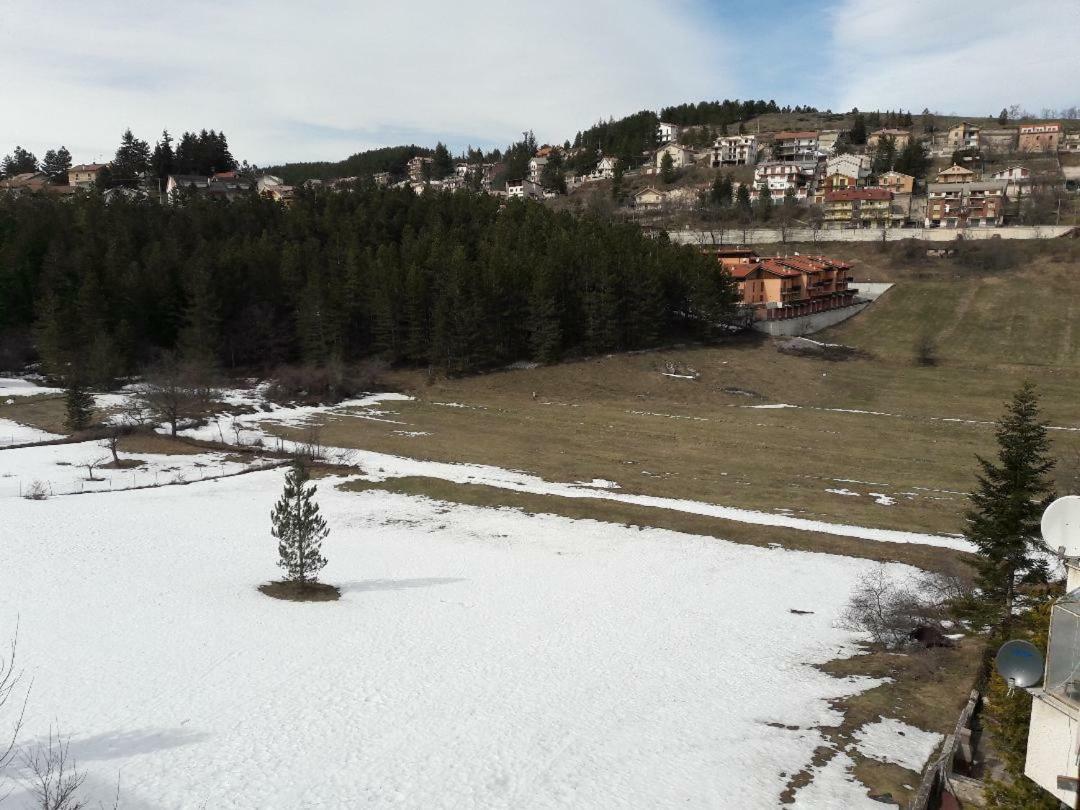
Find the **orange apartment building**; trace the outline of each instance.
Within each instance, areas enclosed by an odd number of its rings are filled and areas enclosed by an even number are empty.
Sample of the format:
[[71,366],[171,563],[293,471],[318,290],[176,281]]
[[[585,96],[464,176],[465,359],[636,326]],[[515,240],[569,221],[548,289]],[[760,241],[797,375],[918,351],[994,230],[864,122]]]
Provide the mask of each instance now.
[[1062,125],[1058,122],[1038,125],[1024,125],[1019,128],[1018,148],[1020,152],[1053,152],[1058,150],[1062,134]]
[[788,256],[760,257],[750,248],[723,248],[715,252],[719,263],[738,283],[744,306],[752,309],[755,320],[781,320],[851,306],[858,291],[850,286],[850,265],[844,262],[819,256]]

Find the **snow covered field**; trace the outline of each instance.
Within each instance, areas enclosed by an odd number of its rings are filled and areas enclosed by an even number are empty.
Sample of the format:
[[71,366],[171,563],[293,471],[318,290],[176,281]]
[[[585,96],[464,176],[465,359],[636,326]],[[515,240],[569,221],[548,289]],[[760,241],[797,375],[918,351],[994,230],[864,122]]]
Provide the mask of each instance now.
[[[279,470],[185,486],[3,503],[0,629],[7,636],[19,619],[21,660],[34,683],[23,740],[43,737],[55,719],[72,735],[71,752],[88,772],[89,791],[109,806],[119,776],[123,808],[453,807],[774,807],[786,783],[827,740],[815,727],[839,722],[827,700],[870,688],[871,679],[832,679],[810,665],[853,653],[853,636],[832,626],[855,580],[875,563],[850,558],[748,546],[665,531],[454,505],[377,491],[344,494],[322,480],[319,498],[331,528],[323,579],[343,588],[337,603],[302,604],[274,601],[255,591],[258,583],[278,577],[268,515],[282,483]],[[840,752],[796,797],[796,807],[879,807],[850,776],[848,755]],[[863,754],[908,762],[913,754],[880,728],[859,738]]]

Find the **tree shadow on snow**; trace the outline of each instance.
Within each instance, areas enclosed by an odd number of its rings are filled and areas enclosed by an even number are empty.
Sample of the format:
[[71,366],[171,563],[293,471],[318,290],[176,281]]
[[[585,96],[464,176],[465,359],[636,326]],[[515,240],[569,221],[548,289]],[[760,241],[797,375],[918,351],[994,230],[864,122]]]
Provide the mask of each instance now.
[[200,742],[211,737],[209,733],[176,729],[141,729],[130,731],[116,731],[84,737],[72,735],[69,742],[69,753],[72,759],[78,762],[85,762],[124,758],[160,751]]
[[461,578],[419,578],[415,579],[401,579],[397,580],[385,579],[369,580],[337,583],[337,587],[343,592],[360,592],[387,591],[420,588],[457,583],[465,580]]

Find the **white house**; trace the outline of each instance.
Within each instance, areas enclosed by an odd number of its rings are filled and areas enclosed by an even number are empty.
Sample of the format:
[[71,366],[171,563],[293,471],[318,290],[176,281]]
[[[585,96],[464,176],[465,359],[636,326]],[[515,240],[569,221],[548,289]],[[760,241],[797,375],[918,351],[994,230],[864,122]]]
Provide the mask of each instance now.
[[668,195],[664,192],[652,187],[648,187],[634,195],[634,208],[642,210],[654,210],[660,208],[666,200]]
[[714,168],[723,165],[752,165],[756,162],[758,143],[755,135],[735,135],[733,136],[721,136],[716,139],[713,146],[711,164]]
[[839,174],[855,178],[861,181],[868,177],[871,171],[871,164],[869,155],[843,154],[831,157],[825,161],[825,176]]
[[767,188],[773,200],[782,200],[788,190],[792,190],[798,200],[806,199],[809,185],[816,171],[816,164],[804,164],[781,161],[770,161],[759,165],[755,168],[754,185],[750,193],[752,199],[758,199],[760,189]]
[[663,122],[659,122],[657,129],[657,139],[660,144],[665,144],[675,141],[679,136],[681,129],[678,125]]
[[1030,193],[1032,186],[1032,177],[1030,169],[1019,165],[1015,165],[993,173],[990,179],[1007,181],[1006,193],[1008,197],[1015,199]]
[[588,177],[593,180],[612,179],[614,176],[614,171],[619,159],[613,156],[603,156]]
[[693,161],[693,150],[675,143],[669,143],[657,150],[655,157],[655,168],[660,169],[665,155],[670,155],[674,169],[683,168],[692,165]]
[[530,159],[528,166],[529,174],[529,178],[534,184],[539,182],[543,171],[549,159],[545,157],[534,157]]
[[541,199],[545,196],[542,188],[539,184],[525,178],[524,180],[508,183],[506,188],[507,198]]

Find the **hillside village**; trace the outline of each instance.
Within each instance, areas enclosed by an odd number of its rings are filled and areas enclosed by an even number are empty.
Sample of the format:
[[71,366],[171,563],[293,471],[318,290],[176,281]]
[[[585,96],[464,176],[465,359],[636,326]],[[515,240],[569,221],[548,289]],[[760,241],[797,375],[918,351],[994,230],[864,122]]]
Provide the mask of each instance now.
[[[223,158],[196,171],[174,171],[169,133],[154,148],[126,133],[121,149],[133,148],[145,158],[141,167],[138,156],[118,177],[111,162],[54,166],[47,155],[40,165],[20,147],[5,162],[0,192],[42,191],[63,195],[99,187],[107,196],[169,200],[180,194],[197,194],[226,200],[254,192],[288,205],[300,190],[334,190],[361,184],[411,188],[414,192],[471,190],[504,197],[541,201],[556,207],[600,209],[655,227],[702,227],[719,220],[746,225],[798,226],[824,230],[920,227],[930,229],[998,228],[1006,224],[1076,224],[1080,205],[1080,124],[1073,110],[1063,110],[1060,120],[1038,119],[1014,106],[992,119],[962,119],[925,113],[820,113],[810,108],[776,108],[773,103],[724,101],[669,108],[598,125],[561,145],[537,144],[530,134],[504,151],[470,150],[455,160],[440,142],[434,150],[405,146],[355,156],[341,165],[386,151],[394,153],[382,169],[349,175],[307,176],[314,164],[288,164],[263,171],[233,160],[225,144]],[[661,119],[664,114],[683,119],[720,117],[720,125],[672,123]],[[187,143],[225,136],[205,129],[198,137],[186,132],[176,156]]]

